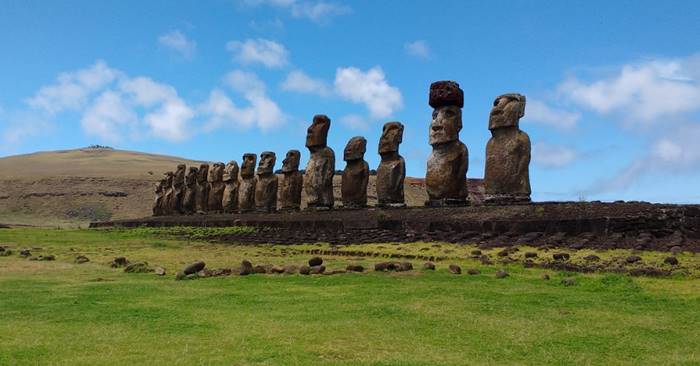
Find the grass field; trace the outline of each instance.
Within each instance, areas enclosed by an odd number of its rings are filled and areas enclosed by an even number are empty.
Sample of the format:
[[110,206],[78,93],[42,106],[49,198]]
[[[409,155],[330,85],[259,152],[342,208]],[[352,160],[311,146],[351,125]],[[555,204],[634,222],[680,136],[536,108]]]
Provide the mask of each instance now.
[[[210,267],[235,267],[244,257],[255,263],[303,264],[310,256],[297,254],[293,249],[328,248],[324,243],[288,247],[275,245],[245,246],[200,242],[196,232],[185,240],[152,230],[113,231],[37,229],[0,229],[0,244],[11,248],[16,254],[0,257],[0,365],[468,365],[700,365],[700,282],[696,273],[665,278],[630,277],[616,274],[574,274],[503,265],[484,266],[467,255],[473,247],[431,243],[406,245],[379,244],[361,247],[384,252],[449,253],[453,260],[438,263],[436,272],[420,270],[421,262],[414,262],[415,271],[396,273],[343,274],[328,276],[275,275],[234,276],[174,281],[174,273],[188,263],[201,258]],[[168,275],[130,274],[106,265],[118,255],[166,268]],[[323,256],[329,269],[342,268],[349,262],[370,266],[381,259]],[[57,261],[32,261],[18,257],[17,250],[29,247],[34,256],[54,254]],[[452,275],[445,269],[449,263],[482,270],[480,275]],[[696,269],[700,259],[685,253],[678,259]],[[90,263],[76,265],[72,261],[79,253],[90,258]],[[497,269],[506,269],[511,275],[503,280],[493,277]],[[566,286],[560,282],[563,277],[575,277],[576,285]],[[648,262],[663,254],[649,253],[643,255]],[[550,281],[541,280],[543,272],[552,276]],[[602,256],[623,253],[596,253]]]

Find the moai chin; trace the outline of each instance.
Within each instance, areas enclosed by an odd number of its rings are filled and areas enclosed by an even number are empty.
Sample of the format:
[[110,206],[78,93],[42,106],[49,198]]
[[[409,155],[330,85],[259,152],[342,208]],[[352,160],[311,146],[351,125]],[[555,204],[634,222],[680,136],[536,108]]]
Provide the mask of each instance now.
[[366,138],[357,135],[349,140],[344,150],[344,159],[347,163],[342,175],[341,190],[341,195],[344,208],[355,209],[367,207],[367,188],[369,177],[369,168],[368,164],[364,159],[364,155],[366,151]]
[[437,81],[430,85],[429,104],[434,108],[429,133],[429,142],[433,149],[428,159],[425,183],[429,198],[425,205],[429,206],[466,205],[468,193],[466,181],[466,173],[468,169],[468,149],[459,139],[459,133],[462,128],[462,121],[461,110],[464,102],[463,91],[455,81]]
[[164,203],[164,198],[166,187],[166,178],[159,180],[159,182],[155,183],[155,199],[153,205],[152,212],[153,210],[153,216],[160,216],[164,214],[164,209],[163,211]]
[[335,171],[335,155],[333,150],[327,146],[327,136],[332,121],[326,115],[316,115],[307,131],[306,142],[306,146],[309,150],[311,155],[306,167],[304,179],[304,190],[307,196],[307,209],[314,210],[323,210],[332,209],[334,204],[333,187],[333,178]]
[[197,172],[197,182],[195,200],[195,208],[197,213],[203,214],[208,211],[208,206],[209,184],[207,180],[209,172],[209,164],[203,163],[205,164],[201,164]]
[[492,135],[486,146],[486,159],[484,180],[486,204],[510,204],[530,202],[531,189],[529,178],[529,166],[531,155],[531,143],[528,135],[519,129],[519,120],[524,116],[526,101],[525,96],[518,94],[512,93],[498,96],[495,100],[489,116],[489,129]]
[[198,169],[195,167],[189,167],[189,168],[185,177],[185,186],[184,193],[182,201],[182,207],[183,213],[187,214],[191,214],[195,212],[196,208],[197,177]]
[[174,177],[174,172],[170,171],[165,173],[166,178],[165,179],[164,189],[163,193],[162,210],[162,215],[173,215],[174,213],[173,209],[174,205],[173,203],[174,197],[173,199],[174,193],[173,183]]
[[239,182],[238,179],[239,169],[238,165],[235,161],[231,161],[224,167],[223,177],[224,189],[222,203],[222,208],[225,213],[236,213],[238,209]]
[[209,184],[208,207],[208,212],[217,213],[221,213],[223,209],[222,205],[225,186],[223,182],[224,164],[219,162],[213,164],[212,169],[210,169],[207,180]]
[[276,156],[274,152],[266,151],[261,153],[257,173],[255,192],[255,203],[256,211],[261,212],[270,213],[276,211],[277,203],[278,180],[276,174],[274,174],[274,168],[276,161]]
[[399,155],[399,146],[402,141],[404,126],[399,122],[387,122],[383,128],[381,137],[379,143],[378,152],[382,158],[377,170],[376,183],[378,207],[397,208],[406,207],[404,196],[405,164],[403,157]]
[[182,205],[182,201],[184,197],[185,178],[186,168],[185,164],[179,164],[174,174],[173,179],[172,209],[173,214],[184,213]]
[[256,189],[255,168],[257,160],[257,154],[247,153],[243,155],[243,158],[240,171],[241,179],[239,189],[239,212],[251,212],[255,207],[255,191]]
[[299,211],[301,204],[301,196],[303,185],[303,177],[299,169],[301,153],[297,150],[289,150],[283,162],[282,171],[283,176],[279,188],[280,195],[279,210],[284,211]]

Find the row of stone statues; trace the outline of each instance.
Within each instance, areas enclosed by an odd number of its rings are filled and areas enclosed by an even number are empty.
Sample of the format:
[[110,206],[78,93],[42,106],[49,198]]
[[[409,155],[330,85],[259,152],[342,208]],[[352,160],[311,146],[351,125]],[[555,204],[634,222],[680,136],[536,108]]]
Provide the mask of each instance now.
[[[299,150],[289,150],[283,162],[280,180],[274,172],[276,157],[274,152],[262,152],[256,172],[255,167],[257,158],[256,154],[244,154],[240,172],[236,162],[208,164],[188,168],[181,164],[175,172],[168,172],[156,187],[156,198],[153,211],[155,215],[219,212],[229,213],[257,211],[263,212],[300,210],[302,189],[306,193],[308,210],[326,210],[334,207],[333,178],[335,171],[335,152],[326,144],[331,121],[326,115],[316,115],[307,131],[306,143],[310,156],[304,175],[299,171],[300,155]],[[455,81],[438,81],[430,85],[429,105],[434,109],[429,131],[429,141],[432,151],[428,160],[425,184],[428,196],[427,206],[468,205],[466,175],[468,168],[468,149],[459,139],[459,133],[462,128],[463,91]],[[519,129],[519,121],[524,115],[526,98],[519,94],[505,94],[496,98],[489,116],[489,130],[493,134],[486,147],[485,190],[485,203],[490,204],[505,204],[529,202],[531,193],[529,179],[530,145],[529,137]],[[399,122],[389,122],[384,125],[378,148],[381,159],[377,172],[376,188],[379,207],[405,207],[404,194],[405,162],[399,153],[405,127]],[[369,179],[369,165],[364,159],[367,140],[359,136],[350,139],[344,150],[346,164],[341,181],[341,195],[344,208],[362,208],[367,206],[367,187]]]

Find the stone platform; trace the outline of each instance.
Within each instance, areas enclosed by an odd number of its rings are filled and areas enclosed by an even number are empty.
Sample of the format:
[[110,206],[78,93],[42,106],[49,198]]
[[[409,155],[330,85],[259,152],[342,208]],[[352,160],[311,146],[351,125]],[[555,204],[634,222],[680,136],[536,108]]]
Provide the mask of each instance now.
[[700,205],[675,205],[634,202],[604,203],[596,202],[586,203],[572,202],[568,203],[534,203],[526,205],[388,209],[371,208],[360,210],[335,210],[319,212],[220,214],[169,216],[91,223],[91,228],[118,227],[135,227],[196,226],[203,227],[248,226],[257,227],[256,232],[213,236],[212,240],[236,243],[268,243],[291,244],[315,242],[328,242],[333,244],[436,241],[463,243],[476,243],[484,247],[503,246],[519,244],[580,248],[632,248],[642,250],[668,250],[676,245],[685,250],[700,251]]

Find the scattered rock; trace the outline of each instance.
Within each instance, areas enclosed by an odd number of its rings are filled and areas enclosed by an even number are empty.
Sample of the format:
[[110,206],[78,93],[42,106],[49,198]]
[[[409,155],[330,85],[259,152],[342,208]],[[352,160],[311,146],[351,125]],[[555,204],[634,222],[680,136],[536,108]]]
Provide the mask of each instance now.
[[41,255],[43,256],[39,256],[37,260],[42,261],[53,261],[55,260],[55,256],[53,255],[47,255],[45,256]]
[[461,267],[455,264],[450,264],[448,268],[449,272],[455,274],[461,274]]
[[242,277],[243,276],[249,275],[254,273],[254,269],[252,264],[251,262],[247,260],[243,260],[241,264],[241,268],[240,268],[239,273]]
[[484,265],[492,265],[493,263],[487,255],[483,255],[479,258],[480,260],[480,262]]
[[311,268],[310,267],[306,265],[302,265],[299,269],[299,273],[302,275],[309,275],[311,270]]
[[[329,275],[342,274],[346,273],[346,270],[340,269],[335,269],[337,270],[328,271],[324,271],[320,273],[324,275]],[[321,267],[323,267],[322,265]]]
[[133,263],[128,265],[124,268],[124,272],[127,273],[145,273],[153,271],[153,270],[148,267],[148,263],[146,262],[136,262],[138,263]]
[[205,262],[201,261],[197,261],[185,267],[182,271],[185,275],[189,275],[197,273],[203,270],[206,266]]
[[75,261],[76,264],[81,264],[86,263],[90,261],[87,257],[83,255],[78,255],[80,256],[76,256]]
[[124,257],[115,257],[113,261],[111,262],[110,266],[113,268],[119,268],[128,266],[131,263]]
[[390,262],[380,262],[375,264],[374,269],[376,271],[385,271],[389,270]]
[[679,264],[678,258],[670,256],[672,257],[667,257],[664,259],[664,263],[667,264],[672,265],[674,266]]
[[508,277],[510,275],[504,270],[500,270],[495,273],[495,277],[500,279]]
[[539,255],[535,252],[527,252],[524,254],[525,258],[535,258]]
[[545,273],[546,274],[542,274],[540,278],[543,280],[550,280],[550,276],[549,275]]
[[625,260],[626,262],[631,264],[634,263],[641,261],[642,258],[641,257],[636,255],[631,255],[633,256],[628,256]]
[[425,264],[424,262],[423,269],[426,270],[435,270],[435,264],[431,262],[426,262]]
[[569,277],[565,278],[564,277],[561,281],[561,284],[565,286],[572,286],[576,284],[576,282],[575,278]]
[[287,274],[295,274],[297,273],[299,268],[295,265],[286,265],[284,268],[284,273]]
[[356,265],[350,264],[346,267],[346,271],[349,272],[362,272],[364,271],[364,267],[361,265]]
[[400,263],[397,269],[397,271],[408,271],[413,270],[413,266],[412,263],[408,262],[402,262],[404,263]]
[[474,268],[469,268],[467,271],[468,274],[471,275],[477,275],[481,273],[478,269]]
[[27,258],[31,256],[31,254],[30,250],[26,249],[22,249],[24,250],[20,250],[19,255],[19,256],[23,258]]
[[166,271],[165,268],[161,267],[157,267],[154,269],[154,273],[159,276],[164,276],[166,275]]
[[182,280],[187,279],[187,275],[186,275],[182,272],[178,272],[175,279],[179,281],[180,280]]
[[257,274],[261,274],[270,273],[271,271],[272,266],[270,265],[255,265],[253,271],[253,272]]
[[567,253],[554,253],[553,255],[553,259],[559,261],[567,261],[570,259],[570,255]]
[[271,269],[271,273],[276,274],[281,274],[285,272],[285,268],[280,266],[273,266]]
[[9,249],[5,249],[2,251],[0,251],[0,256],[9,256],[13,254],[13,251]]
[[320,265],[318,266],[314,266],[310,267],[310,274],[322,274],[325,272],[326,268],[324,265]]
[[583,259],[590,262],[596,262],[600,260],[600,257],[596,255],[592,254],[584,257]]
[[323,261],[324,260],[320,257],[313,257],[308,261],[308,265],[311,267],[314,267],[322,265]]

